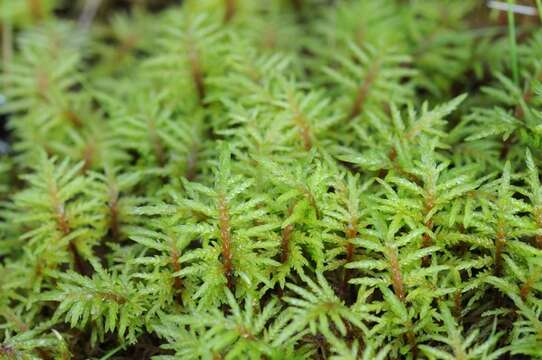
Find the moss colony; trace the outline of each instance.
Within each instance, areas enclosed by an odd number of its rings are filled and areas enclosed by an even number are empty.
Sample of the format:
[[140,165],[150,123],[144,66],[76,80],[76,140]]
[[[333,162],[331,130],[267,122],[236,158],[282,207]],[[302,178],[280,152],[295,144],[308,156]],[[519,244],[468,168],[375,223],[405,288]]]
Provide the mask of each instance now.
[[542,33],[535,0],[522,2],[533,11],[532,17],[488,9],[483,1],[431,0],[272,0],[187,0],[181,4],[93,2],[3,0],[1,7],[3,58],[0,78],[7,149],[0,158],[0,359],[357,359],[526,359],[542,357]]

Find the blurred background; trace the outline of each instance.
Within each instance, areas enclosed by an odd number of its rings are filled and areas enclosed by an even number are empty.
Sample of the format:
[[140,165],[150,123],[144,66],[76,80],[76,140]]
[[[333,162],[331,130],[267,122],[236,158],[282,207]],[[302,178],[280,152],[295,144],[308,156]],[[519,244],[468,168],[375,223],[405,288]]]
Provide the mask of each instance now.
[[[462,68],[456,69],[452,66],[442,67],[438,59],[459,57],[483,58],[494,64],[504,62],[490,55],[492,51],[508,45],[506,34],[508,22],[506,8],[508,1],[466,0],[395,0],[411,18],[413,26],[407,38],[415,49],[413,53],[419,65],[432,70],[427,73],[440,74],[441,79],[430,79],[436,83],[445,82],[443,86],[429,91],[435,94],[443,89],[451,95],[461,90],[472,88],[484,83],[489,72],[484,70],[488,65],[483,63],[475,75],[464,73]],[[167,9],[183,4],[183,0],[0,0],[0,72],[14,57],[18,49],[17,39],[22,32],[62,20],[75,26],[83,34],[92,32],[94,38],[100,40],[103,46],[94,44],[93,50],[84,58],[89,62],[96,60],[97,53],[103,58],[109,52],[114,63],[119,67],[129,65],[130,56],[123,56],[120,62],[118,53],[138,56],[144,53],[146,46],[145,40],[152,37],[162,18],[146,18],[141,14],[157,14]],[[270,7],[278,4],[283,9],[278,17],[285,17],[293,12],[303,34],[308,31],[302,26],[317,17],[334,18],[336,33],[364,32],[370,24],[363,24],[365,18],[370,18],[371,14],[349,14],[339,10],[355,0],[252,0]],[[536,9],[536,0],[514,0],[518,43],[527,38],[532,31],[541,25]],[[207,7],[224,8],[236,0],[199,0],[191,3],[203,9]],[[269,25],[270,32],[281,33],[284,22],[275,17]],[[6,148],[1,140],[5,138],[5,116],[0,113],[0,153]],[[382,36],[379,29],[369,29],[368,33],[373,33],[377,37]],[[0,82],[0,107],[5,100]],[[453,77],[450,71],[460,75]],[[435,54],[443,54],[439,58]],[[449,81],[452,76],[455,80]]]

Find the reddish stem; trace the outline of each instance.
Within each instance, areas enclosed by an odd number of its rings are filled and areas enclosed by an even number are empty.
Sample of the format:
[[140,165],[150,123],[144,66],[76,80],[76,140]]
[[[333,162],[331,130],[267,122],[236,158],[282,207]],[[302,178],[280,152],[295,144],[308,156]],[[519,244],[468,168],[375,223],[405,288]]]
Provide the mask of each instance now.
[[75,112],[69,110],[65,110],[63,114],[66,119],[75,127],[79,128],[82,127],[83,123],[81,119]]
[[[69,235],[71,231],[70,225],[65,213],[65,209],[64,204],[59,201],[58,196],[58,191],[55,184],[51,186],[50,194],[56,214],[57,227],[61,233],[65,236]],[[85,262],[81,256],[78,251],[74,240],[70,240],[68,244],[68,250],[72,256],[74,263],[75,270],[79,273],[83,275],[89,273],[88,268]]]
[[289,244],[292,232],[293,232],[293,224],[288,224],[282,231],[281,252],[281,262],[285,264],[288,260],[289,256]]
[[412,354],[414,358],[417,358],[417,354],[418,350],[417,347],[417,343],[414,332],[411,330],[409,330],[406,335],[407,335],[407,339],[411,349]]
[[[432,244],[432,240],[429,234],[425,232],[422,236],[422,248],[426,248],[431,246]],[[431,261],[431,255],[427,255],[422,258],[422,265],[423,267],[427,267],[430,265]],[[428,220],[425,224],[426,228],[430,231],[433,227],[433,223],[432,220]]]
[[200,104],[204,104],[203,103],[206,93],[204,81],[204,75],[201,67],[199,54],[196,48],[191,44],[189,47],[188,57],[191,69],[191,73],[192,79],[196,88],[197,93]]
[[44,15],[43,11],[42,0],[27,0],[27,4],[31,15],[33,19],[37,21],[42,19]]
[[302,10],[303,6],[303,0],[291,0],[295,11],[300,12]]
[[405,301],[405,295],[404,286],[401,273],[400,266],[397,255],[396,249],[390,248],[388,252],[388,259],[390,263],[391,280],[395,295],[403,302]]
[[156,127],[154,121],[150,120],[148,123],[149,137],[153,147],[155,156],[159,165],[162,166],[165,164],[165,153],[164,148],[162,144],[162,142],[156,130]]
[[520,290],[520,293],[522,300],[526,300],[528,295],[532,288],[532,286],[535,282],[537,280],[537,276],[539,276],[540,275],[536,272],[531,274],[523,285]]
[[310,128],[306,120],[303,115],[304,114],[299,113],[294,116],[294,121],[297,127],[298,127],[298,131],[300,135],[303,142],[304,148],[307,152],[308,151],[312,148],[312,144]]
[[234,290],[233,265],[233,256],[232,252],[230,219],[228,205],[223,195],[219,197],[218,207],[219,213],[219,224],[220,234],[222,249],[222,258],[224,271],[227,281],[227,285],[230,290]]
[[[179,260],[180,255],[176,246],[174,242],[172,243],[171,256],[171,263],[173,270],[174,274],[180,271],[181,270],[181,266]],[[182,279],[178,276],[174,276],[174,285],[173,283],[174,288],[178,294],[177,301],[180,302],[180,291],[182,288]]]
[[89,169],[91,169],[94,159],[95,147],[93,142],[89,142],[85,147],[83,153],[84,164],[81,170],[84,175]]
[[461,317],[462,309],[462,297],[461,290],[456,290],[455,294],[454,295],[454,313],[455,317],[459,319]]
[[368,71],[366,76],[358,90],[348,118],[351,121],[362,112],[369,93],[372,85],[376,79],[377,74],[380,66],[379,63],[374,63]]
[[186,171],[186,176],[187,180],[192,181],[196,178],[197,173],[198,157],[198,148],[196,144],[192,144],[190,151],[187,158]]
[[498,233],[497,231],[496,247],[495,251],[494,268],[494,273],[496,276],[500,276],[502,269],[502,253],[503,253],[506,242],[505,234],[504,231],[500,225]]
[[36,87],[37,95],[42,99],[46,101],[48,101],[48,93],[50,82],[49,76],[46,72],[42,70],[38,70],[36,76]]
[[535,238],[536,244],[539,249],[542,249],[542,235],[537,235]]
[[114,292],[100,292],[97,294],[100,298],[104,299],[116,302],[116,303],[121,305],[126,303],[127,301],[127,299],[123,296]]
[[230,22],[232,18],[233,18],[236,12],[236,0],[225,0],[225,6],[224,23],[226,23]]
[[[354,253],[355,248],[352,240],[357,237],[358,233],[357,228],[357,218],[353,217],[352,218],[345,231],[346,239],[346,264],[347,264],[353,261]],[[344,268],[343,271],[343,275],[342,292],[345,298],[349,297],[348,296],[349,288],[349,282],[351,275],[351,270]]]

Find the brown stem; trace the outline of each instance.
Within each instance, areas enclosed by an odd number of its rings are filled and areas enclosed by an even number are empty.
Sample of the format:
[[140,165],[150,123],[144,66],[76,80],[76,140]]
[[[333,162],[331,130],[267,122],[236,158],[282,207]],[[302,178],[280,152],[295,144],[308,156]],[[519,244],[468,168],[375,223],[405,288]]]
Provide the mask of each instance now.
[[380,66],[378,62],[377,62],[372,65],[358,90],[348,118],[349,121],[353,120],[357,116],[362,112],[369,93],[371,87],[375,80]]
[[[431,246],[432,244],[432,240],[429,234],[427,232],[422,235],[422,248],[426,248]],[[422,258],[422,265],[423,267],[427,267],[429,266],[431,261],[431,255],[427,255]],[[433,227],[433,223],[432,220],[428,220],[425,224],[426,228],[430,231]]]
[[299,113],[296,113],[293,120],[297,127],[298,127],[298,131],[300,135],[303,142],[304,148],[308,152],[312,147],[311,133],[310,128],[307,121],[303,115],[303,114]]
[[37,21],[42,19],[44,15],[42,3],[42,0],[27,0],[27,5],[31,15],[34,20]]
[[[180,271],[181,270],[181,266],[179,260],[180,255],[176,246],[174,242],[172,242],[171,257],[171,263],[173,270],[174,274]],[[180,291],[182,288],[182,279],[178,276],[174,276],[174,288],[176,291],[178,295],[177,297],[177,301],[180,302]]]
[[57,204],[59,203],[55,204],[57,223],[58,228],[62,233],[65,237],[66,236],[70,233],[70,227],[68,221],[66,217],[64,208],[64,204]]
[[462,297],[461,290],[457,289],[454,295],[454,314],[457,319],[458,319],[461,317],[462,309]]
[[502,255],[506,243],[505,234],[503,229],[500,225],[497,234],[494,264],[494,273],[496,276],[500,276],[502,269]]
[[395,248],[389,248],[388,253],[388,259],[390,263],[391,280],[395,295],[403,302],[405,301],[405,297],[404,284],[402,278],[399,261],[398,262],[397,252]]
[[[70,225],[65,213],[65,206],[58,198],[58,192],[57,188],[55,184],[53,184],[50,189],[50,194],[53,205],[56,213],[56,217],[57,227],[61,233],[65,236],[69,235],[71,231]],[[68,250],[72,257],[74,263],[74,267],[77,272],[84,275],[89,273],[89,268],[79,253],[76,245],[74,240],[70,240],[68,244]]]
[[134,35],[130,35],[129,37],[123,40],[117,50],[115,57],[115,62],[114,60],[115,65],[119,65],[123,62],[122,61],[131,50],[134,49],[138,42],[138,38]]
[[525,301],[530,291],[532,285],[529,278],[529,280],[525,283],[524,283],[520,290],[520,295],[522,300]]
[[[283,230],[282,228],[281,237],[281,262],[285,264],[288,260],[289,256],[289,246],[292,233],[294,228],[294,224],[288,224]],[[288,216],[291,216],[292,212],[295,207],[295,205],[293,205],[289,207],[288,212]]]
[[397,151],[395,147],[392,147],[389,152],[388,157],[392,162],[396,160],[397,158]]
[[[424,216],[426,216],[433,210],[434,204],[434,198],[433,194],[430,190],[425,198]],[[428,247],[432,245],[432,240],[429,234],[426,231],[422,236],[422,248]],[[430,264],[431,260],[431,256],[427,255],[422,258],[422,266],[427,268]],[[431,231],[433,228],[433,221],[430,219],[426,221],[425,226],[428,231]]]
[[311,191],[307,188],[304,188],[303,190],[304,194],[308,199],[310,204],[314,209],[315,210],[317,219],[320,219],[321,216],[320,211],[315,198]]
[[225,0],[225,6],[224,23],[228,23],[234,16],[236,12],[236,0]]
[[80,117],[74,112],[69,110],[65,110],[63,114],[66,119],[75,127],[79,128],[82,127],[83,122],[82,121]]
[[291,0],[293,6],[295,10],[295,11],[300,12],[302,10],[303,6],[303,0]]
[[[352,218],[345,231],[346,239],[346,254],[345,265],[353,261],[354,253],[355,248],[352,240],[356,238],[358,234],[357,227],[357,218],[353,217]],[[349,281],[351,276],[351,272],[349,269],[343,268],[343,272],[342,293],[345,299],[348,299],[349,289]]]
[[197,91],[198,97],[200,104],[204,104],[203,103],[206,93],[204,81],[204,76],[203,71],[201,67],[199,54],[197,50],[193,44],[190,44],[188,53],[188,57],[191,69],[191,73],[192,79]]
[[[354,245],[349,240],[346,245],[346,263],[348,263],[352,261],[353,260],[354,250]],[[351,239],[350,237],[349,239]]]
[[536,235],[535,239],[537,247],[540,249],[542,249],[542,235]]
[[282,231],[281,252],[281,262],[285,264],[288,260],[289,256],[289,244],[292,232],[293,232],[293,224],[288,224]]
[[[388,157],[391,162],[395,162],[395,161],[397,157],[397,152],[394,146],[389,150]],[[379,170],[378,177],[382,179],[384,179],[387,175],[389,171],[388,169],[383,168]]]
[[97,295],[102,299],[110,300],[122,305],[126,303],[127,299],[123,296],[114,292],[105,291],[103,292],[98,292]]
[[502,144],[500,152],[500,159],[503,160],[508,156],[509,151],[510,151],[515,139],[513,134],[509,136]]
[[233,259],[231,239],[231,232],[229,212],[228,205],[226,202],[224,195],[220,195],[218,204],[219,216],[219,222],[220,236],[222,244],[222,257],[224,272],[225,276],[227,280],[227,285],[230,290],[234,290],[233,265]]
[[532,288],[532,286],[535,282],[537,278],[540,275],[536,272],[532,272],[531,274],[521,288],[520,291],[521,298],[525,301],[528,295]]
[[91,140],[85,147],[83,153],[84,164],[81,170],[84,175],[89,169],[91,169],[94,159],[95,147],[93,142]]
[[198,157],[199,153],[198,150],[198,146],[195,144],[193,144],[190,149],[190,151],[187,157],[186,172],[186,176],[187,180],[192,181],[196,178],[197,173]]
[[413,358],[417,358],[417,351],[418,353],[417,343],[414,332],[411,330],[409,330],[406,335],[407,337],[408,342],[410,346],[413,357]]
[[299,134],[302,140],[305,150],[309,151],[312,147],[311,133],[310,126],[305,116],[300,110],[298,105],[293,95],[289,94],[288,98],[290,107],[293,113],[293,122],[297,128]]
[[70,241],[68,245],[68,249],[72,256],[74,263],[74,267],[75,269],[79,274],[86,275],[90,272],[87,265],[85,261],[81,256],[78,251],[74,241]]
[[47,94],[49,89],[50,81],[48,74],[44,71],[42,70],[38,70],[36,76],[37,95],[42,99],[48,102],[48,98]]
[[162,144],[162,142],[156,130],[156,127],[154,121],[150,120],[148,123],[149,137],[153,147],[155,156],[159,165],[162,166],[165,164],[165,153],[164,148]]

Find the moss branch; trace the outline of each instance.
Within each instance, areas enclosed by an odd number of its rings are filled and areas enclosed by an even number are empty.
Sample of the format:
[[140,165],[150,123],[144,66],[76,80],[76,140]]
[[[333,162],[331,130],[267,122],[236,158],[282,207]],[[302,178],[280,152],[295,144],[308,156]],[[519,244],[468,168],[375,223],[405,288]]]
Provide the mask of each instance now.
[[49,101],[48,97],[48,93],[50,85],[50,81],[49,76],[46,72],[40,69],[38,69],[36,75],[36,92],[38,96],[42,99],[47,102]]
[[27,0],[27,5],[30,13],[34,21],[38,21],[42,19],[44,16],[44,11],[43,7],[42,0]]
[[[181,266],[179,261],[180,255],[179,251],[178,250],[174,241],[172,241],[171,250],[171,263],[172,269],[174,273],[178,273],[181,269]],[[174,281],[173,286],[178,296],[177,297],[177,301],[180,302],[180,292],[182,288],[182,279],[178,276],[174,276]]]
[[157,161],[160,166],[164,166],[166,160],[164,147],[160,138],[157,132],[155,123],[153,120],[149,120],[148,122],[149,138],[151,142],[154,152],[155,158],[156,156]]
[[199,149],[198,145],[195,142],[190,148],[190,150],[186,160],[186,176],[187,180],[192,181],[196,178],[198,169],[198,165]]
[[[53,183],[49,185],[49,189],[51,199],[55,213],[57,227],[64,237],[69,235],[71,232],[70,224],[65,212],[65,204],[60,201],[58,191],[57,185]],[[67,249],[71,255],[74,265],[75,270],[79,273],[85,275],[89,273],[89,269],[83,258],[80,255],[74,240],[72,239],[68,244]]]
[[98,292],[96,295],[101,299],[110,300],[108,301],[113,301],[120,305],[127,303],[127,298],[122,295],[109,291],[104,291],[102,292]]
[[521,298],[525,301],[527,298],[531,290],[533,285],[540,276],[539,272],[531,272],[530,276],[527,279],[522,286],[520,290],[520,294]]
[[227,23],[231,21],[235,15],[237,8],[236,0],[225,0],[225,6],[224,23]]
[[[281,261],[282,263],[286,263],[288,261],[289,257],[290,242],[291,236],[293,232],[294,226],[293,224],[288,224],[283,230],[282,228],[281,237]],[[293,205],[289,207],[288,212],[288,216],[291,216],[292,212],[295,207],[295,205]]]
[[462,294],[460,289],[457,289],[454,294],[454,305],[453,312],[454,310],[454,315],[458,320],[461,316],[461,314],[463,310],[462,303]]
[[83,122],[79,116],[74,112],[70,110],[67,110],[63,112],[63,114],[64,118],[68,120],[71,125],[77,128],[81,128],[83,124]]
[[308,199],[309,203],[314,210],[315,210],[317,219],[319,219],[321,218],[321,214],[315,198],[313,194],[308,187],[304,187],[302,191],[303,191],[304,196]]
[[201,65],[201,61],[199,53],[195,46],[189,41],[188,52],[188,58],[191,71],[191,75],[198,97],[200,104],[203,104],[206,93],[205,85],[204,80],[204,74]]
[[[432,231],[433,227],[433,222],[430,218],[424,224],[427,230],[422,236],[422,248],[430,247],[432,245],[432,241],[431,237],[427,231]],[[425,215],[430,213],[434,206],[434,197],[430,192],[425,200]],[[431,256],[427,255],[422,258],[422,266],[426,267],[430,265],[431,260]]]
[[495,247],[494,270],[495,277],[496,276],[500,276],[502,271],[502,254],[504,250],[506,243],[506,237],[504,229],[502,225],[499,225],[499,230],[497,231],[497,235]]
[[362,82],[357,91],[350,113],[348,117],[349,121],[353,120],[357,116],[362,113],[368,96],[371,88],[377,77],[380,66],[379,62],[375,62],[370,68],[367,73],[365,78]]
[[227,280],[227,285],[230,290],[234,290],[233,263],[232,243],[231,232],[231,228],[229,210],[228,205],[224,196],[225,195],[220,195],[218,204],[219,216],[219,224],[222,252],[222,258],[224,273]]
[[312,148],[311,129],[308,121],[304,114],[301,111],[297,102],[292,94],[289,94],[288,99],[289,104],[292,112],[293,112],[293,116],[292,120],[297,129],[303,144],[304,150],[308,151]]
[[94,161],[95,149],[95,145],[93,141],[91,139],[91,141],[87,143],[83,150],[83,162],[84,160],[83,166],[81,170],[84,175],[88,170],[90,170],[91,169]]
[[[347,264],[353,261],[355,248],[352,240],[358,236],[358,229],[357,231],[358,221],[357,216],[351,213],[351,219],[345,230],[346,241],[345,246],[345,250],[346,254],[345,263]],[[351,277],[351,270],[343,268],[343,279],[341,289],[342,287],[342,293],[345,299],[349,301],[349,289],[350,291],[349,281]]]
[[404,303],[406,297],[405,294],[404,285],[403,281],[399,262],[396,249],[390,247],[388,250],[388,260],[390,264],[391,280],[392,286],[394,290],[395,295]]

